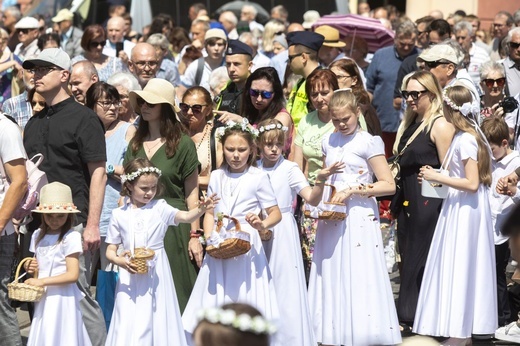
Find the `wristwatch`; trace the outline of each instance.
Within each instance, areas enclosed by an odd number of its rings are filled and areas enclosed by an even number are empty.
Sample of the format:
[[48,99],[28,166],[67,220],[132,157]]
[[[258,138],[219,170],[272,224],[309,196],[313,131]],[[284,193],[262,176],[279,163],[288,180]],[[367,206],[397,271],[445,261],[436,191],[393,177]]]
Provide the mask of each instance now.
[[113,165],[112,164],[108,164],[106,167],[106,171],[107,175],[113,175],[115,171],[115,169]]

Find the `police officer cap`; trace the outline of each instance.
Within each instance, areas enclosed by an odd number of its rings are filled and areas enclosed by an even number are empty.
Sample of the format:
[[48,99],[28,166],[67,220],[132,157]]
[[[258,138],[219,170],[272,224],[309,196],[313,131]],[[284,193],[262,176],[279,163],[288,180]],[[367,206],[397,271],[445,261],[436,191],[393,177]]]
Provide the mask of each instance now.
[[314,32],[306,31],[298,31],[292,32],[287,34],[286,38],[289,46],[296,45],[302,45],[307,47],[312,50],[317,52],[322,45],[324,41],[324,36],[320,34]]
[[227,50],[226,55],[245,54],[251,56],[253,55],[253,52],[251,47],[250,47],[246,44],[238,40],[229,40],[228,42],[228,46]]

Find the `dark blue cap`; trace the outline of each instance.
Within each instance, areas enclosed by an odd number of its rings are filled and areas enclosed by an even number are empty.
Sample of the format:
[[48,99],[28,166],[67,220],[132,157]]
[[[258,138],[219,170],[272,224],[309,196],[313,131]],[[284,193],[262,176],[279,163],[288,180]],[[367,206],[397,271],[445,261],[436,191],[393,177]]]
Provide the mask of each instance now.
[[297,31],[286,34],[286,38],[289,46],[296,45],[302,45],[307,47],[312,50],[317,52],[323,44],[324,40],[324,36],[320,34],[314,32],[308,31]]
[[253,55],[253,51],[251,47],[250,47],[246,44],[238,40],[229,40],[228,43],[228,47],[226,53],[226,55],[244,54],[252,56]]

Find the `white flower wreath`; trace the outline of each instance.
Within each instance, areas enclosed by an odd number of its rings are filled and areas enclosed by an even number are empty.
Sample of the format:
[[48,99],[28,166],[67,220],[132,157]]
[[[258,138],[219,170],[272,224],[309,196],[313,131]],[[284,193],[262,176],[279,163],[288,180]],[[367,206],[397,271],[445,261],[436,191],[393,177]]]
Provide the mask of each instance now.
[[160,177],[162,173],[158,168],[154,167],[143,167],[145,168],[140,168],[137,170],[131,173],[127,174],[121,176],[121,183],[125,183],[127,181],[132,181],[138,177],[145,173],[154,173],[158,175]]
[[205,320],[211,323],[219,323],[226,326],[232,327],[244,332],[251,332],[257,334],[266,334],[270,335],[275,333],[277,329],[274,325],[261,316],[252,317],[247,314],[236,315],[235,311],[216,308],[207,308],[209,309],[200,310],[197,314],[198,321]]
[[282,130],[283,132],[287,132],[289,127],[283,126],[280,124],[268,124],[270,125],[262,126],[259,129],[259,133],[261,133],[276,129]]
[[259,133],[258,130],[250,126],[249,125],[249,121],[245,118],[244,117],[241,123],[237,123],[231,120],[226,123],[226,126],[224,126],[217,128],[216,133],[216,137],[220,140],[225,134],[228,130],[236,129],[240,129],[241,131],[250,133],[253,137],[255,140]]

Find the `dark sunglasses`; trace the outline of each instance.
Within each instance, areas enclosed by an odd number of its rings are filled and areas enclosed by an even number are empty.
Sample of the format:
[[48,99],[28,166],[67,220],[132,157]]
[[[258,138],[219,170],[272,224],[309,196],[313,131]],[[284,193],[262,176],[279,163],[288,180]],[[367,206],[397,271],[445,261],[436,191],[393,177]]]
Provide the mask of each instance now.
[[511,49],[518,49],[520,47],[520,43],[513,42],[509,42],[509,45]]
[[421,94],[428,92],[428,90],[414,91],[409,91],[403,90],[401,93],[402,97],[406,100],[410,97],[415,101],[419,98]]
[[250,96],[256,97],[260,96],[264,99],[271,99],[274,93],[275,92],[264,91],[252,89],[250,89],[249,92]]
[[143,98],[137,97],[136,100],[137,105],[140,107],[142,107],[146,102],[146,105],[149,107],[147,108],[152,108],[156,106],[156,104],[152,104],[145,101]]
[[93,41],[89,43],[89,47],[92,48],[97,48],[99,46],[104,47],[106,45],[106,41],[101,41],[99,42]]
[[435,61],[433,61],[429,62],[425,61],[425,65],[430,69],[432,69],[438,67],[440,65],[445,65],[449,64],[449,62]]
[[302,56],[304,54],[310,54],[307,52],[304,52],[300,53],[292,55],[288,55],[288,58],[289,62],[293,62],[291,61],[297,57]]
[[27,34],[31,31],[35,29],[18,29],[18,32],[23,34]]
[[179,106],[182,112],[185,113],[189,113],[187,112],[191,109],[193,114],[199,114],[201,113],[204,106],[208,106],[205,104],[199,104],[189,105],[185,103],[180,103]]
[[506,78],[504,77],[496,79],[484,79],[483,81],[488,88],[492,88],[494,85],[496,83],[498,87],[503,87],[505,84]]

